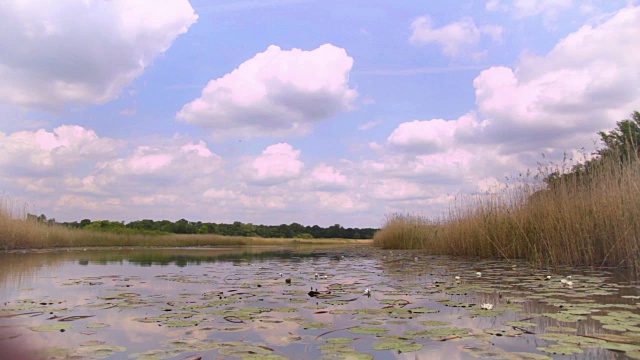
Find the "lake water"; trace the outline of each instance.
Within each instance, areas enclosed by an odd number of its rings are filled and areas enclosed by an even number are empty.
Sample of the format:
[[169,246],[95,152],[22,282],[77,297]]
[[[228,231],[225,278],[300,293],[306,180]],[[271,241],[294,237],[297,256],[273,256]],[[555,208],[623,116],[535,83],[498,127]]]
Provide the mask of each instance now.
[[418,252],[380,250],[365,245],[328,247],[208,249],[112,249],[0,254],[0,358],[23,359],[445,359],[640,359],[640,286],[634,276],[605,269],[579,269],[535,270],[524,263],[428,256]]

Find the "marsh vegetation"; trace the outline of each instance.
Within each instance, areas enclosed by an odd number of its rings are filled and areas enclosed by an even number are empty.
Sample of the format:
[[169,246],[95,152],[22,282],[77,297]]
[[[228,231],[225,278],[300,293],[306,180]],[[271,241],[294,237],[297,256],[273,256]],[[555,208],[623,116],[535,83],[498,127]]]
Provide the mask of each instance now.
[[375,234],[374,245],[389,249],[421,249],[433,254],[443,254],[511,259],[526,259],[540,266],[581,265],[619,267],[638,267],[640,256],[640,150],[640,113],[635,112],[630,120],[619,122],[617,130],[599,133],[605,145],[595,156],[568,169],[562,164],[541,167],[537,178],[521,177],[498,191],[460,197],[450,205],[448,213],[438,219],[412,214],[393,214],[388,216],[382,230]]
[[5,200],[5,205],[0,207],[0,250],[19,250],[52,248],[97,247],[187,247],[232,246],[273,245],[311,243],[340,244],[351,243],[370,243],[370,240],[332,239],[276,238],[270,238],[235,236],[227,236],[212,234],[163,234],[123,233],[100,231],[88,229],[75,229],[61,226],[26,220],[21,216],[15,216],[20,209],[6,205],[10,202]]

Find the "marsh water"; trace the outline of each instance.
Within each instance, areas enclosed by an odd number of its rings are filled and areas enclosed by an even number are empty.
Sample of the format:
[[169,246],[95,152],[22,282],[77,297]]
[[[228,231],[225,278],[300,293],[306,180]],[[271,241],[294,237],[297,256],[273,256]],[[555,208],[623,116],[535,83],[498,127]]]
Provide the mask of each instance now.
[[640,286],[636,277],[624,272],[607,269],[533,269],[525,263],[429,256],[419,252],[382,250],[363,245],[351,246],[279,248],[135,249],[65,250],[0,254],[0,358],[25,359],[422,359],[640,359]]

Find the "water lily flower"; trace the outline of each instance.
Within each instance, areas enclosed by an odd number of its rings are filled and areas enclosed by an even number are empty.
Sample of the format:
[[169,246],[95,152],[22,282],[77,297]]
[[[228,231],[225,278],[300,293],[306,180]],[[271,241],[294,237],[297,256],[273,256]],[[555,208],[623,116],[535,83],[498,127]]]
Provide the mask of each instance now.
[[282,274],[281,272],[277,274],[281,277],[283,276],[283,273]]
[[569,275],[565,278],[570,279],[573,277],[570,275]]
[[315,278],[317,279],[319,275],[317,274],[319,273],[315,273]]
[[545,279],[550,280],[551,278],[551,276],[549,275],[545,277],[547,278]]
[[489,303],[485,303],[481,304],[480,308],[484,310],[490,310],[492,309],[494,305]]
[[573,282],[571,281],[567,281],[567,286],[572,287],[573,286]]
[[370,296],[371,294],[371,292],[369,288],[366,288],[364,291],[364,295]]
[[561,278],[560,283],[563,285],[567,284],[568,281],[566,279],[562,279]]
[[460,280],[460,276],[455,276],[455,280]]
[[476,272],[476,276],[479,277],[483,276],[482,275],[482,273],[480,272]]

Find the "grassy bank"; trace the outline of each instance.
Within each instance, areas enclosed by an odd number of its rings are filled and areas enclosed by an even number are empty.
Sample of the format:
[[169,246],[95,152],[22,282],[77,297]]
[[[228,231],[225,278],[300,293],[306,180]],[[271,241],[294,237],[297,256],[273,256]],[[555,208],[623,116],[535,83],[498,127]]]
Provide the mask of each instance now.
[[0,204],[0,250],[33,249],[69,247],[103,247],[124,246],[129,247],[138,246],[173,247],[226,246],[259,245],[314,244],[350,244],[367,243],[372,241],[338,239],[272,239],[241,237],[236,237],[208,234],[189,235],[185,234],[152,235],[136,234],[121,234],[70,228],[32,221],[25,220],[24,212],[19,206],[13,206],[10,201],[6,200]]
[[512,186],[498,194],[483,194],[460,199],[452,204],[447,215],[439,219],[430,219],[419,215],[397,214],[388,216],[382,230],[377,233],[374,239],[374,245],[386,248],[423,249],[431,253],[511,259],[524,258],[543,266],[565,265],[620,266],[640,267],[640,161],[623,161],[614,156],[602,160],[590,170],[588,176],[560,176],[542,190],[539,182],[531,182]]

